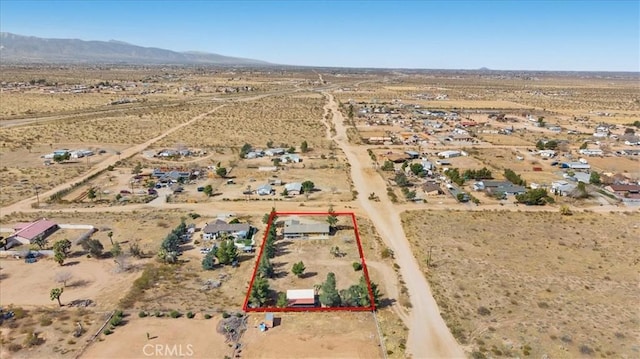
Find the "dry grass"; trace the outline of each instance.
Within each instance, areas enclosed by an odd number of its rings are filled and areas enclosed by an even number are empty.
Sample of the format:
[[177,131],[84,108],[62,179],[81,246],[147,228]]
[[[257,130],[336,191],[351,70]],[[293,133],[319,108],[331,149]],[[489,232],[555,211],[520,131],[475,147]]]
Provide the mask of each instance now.
[[[466,350],[483,352],[487,356],[517,356],[530,354],[537,357],[545,355],[579,357],[589,348],[603,357],[634,357],[634,343],[639,334],[637,313],[633,310],[639,295],[637,284],[637,260],[640,254],[634,241],[640,236],[638,214],[597,215],[590,213],[579,213],[572,216],[561,216],[557,213],[483,212],[405,212],[402,219],[414,252],[429,281],[444,318],[459,341],[468,345]],[[431,266],[427,266],[427,257],[432,247]]]

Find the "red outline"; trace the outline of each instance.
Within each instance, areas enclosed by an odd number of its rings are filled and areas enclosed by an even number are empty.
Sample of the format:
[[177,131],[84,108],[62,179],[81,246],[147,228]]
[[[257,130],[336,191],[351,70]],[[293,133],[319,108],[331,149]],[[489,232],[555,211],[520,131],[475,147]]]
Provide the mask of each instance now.
[[355,213],[351,212],[336,212],[331,214],[338,216],[350,216],[352,220],[353,225],[364,277],[367,283],[370,301],[371,305],[367,307],[321,307],[299,308],[287,307],[283,308],[275,307],[268,307],[250,308],[248,304],[251,290],[253,286],[260,261],[264,251],[264,247],[266,243],[266,237],[272,224],[273,216],[301,215],[318,216],[329,215],[329,212],[271,212],[267,224],[264,234],[260,252],[256,261],[243,306],[244,312],[324,312],[347,311],[376,311],[373,293],[362,247],[359,231],[357,224]]

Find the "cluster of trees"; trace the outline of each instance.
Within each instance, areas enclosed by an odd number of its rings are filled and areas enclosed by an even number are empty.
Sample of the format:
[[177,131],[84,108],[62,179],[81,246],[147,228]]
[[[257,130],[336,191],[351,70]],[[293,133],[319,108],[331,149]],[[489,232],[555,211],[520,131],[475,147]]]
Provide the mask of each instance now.
[[411,184],[410,183],[406,175],[402,172],[398,172],[395,176],[394,178],[394,182],[400,187],[407,187]]
[[165,238],[161,244],[160,249],[158,253],[158,258],[166,263],[176,263],[180,250],[181,236],[185,234],[187,230],[185,221],[183,219],[180,224],[169,233]]
[[215,268],[217,259],[218,263],[222,265],[226,265],[233,264],[238,258],[238,251],[233,239],[225,238],[220,243],[219,247],[215,246],[206,254],[202,261],[202,265],[203,269],[207,270],[211,270]]
[[386,160],[381,167],[382,170],[385,171],[394,171],[395,167],[394,168],[394,164],[392,161]]
[[427,173],[427,172],[422,165],[423,164],[418,163],[414,163],[409,166],[410,170],[413,174],[414,175],[418,177],[426,177]]
[[537,189],[532,189],[523,194],[519,194],[515,197],[518,203],[522,203],[528,205],[544,205],[547,203],[552,203],[554,200],[548,194],[547,190],[543,188],[539,188]]
[[462,186],[464,183],[465,179],[461,176],[458,168],[449,168],[445,173],[445,174],[452,182],[458,184],[456,185]]
[[83,249],[84,250],[88,252],[93,257],[97,258],[101,257],[104,249],[104,247],[100,241],[96,239],[93,239],[89,238],[84,241],[83,241],[81,245]]
[[478,170],[476,170],[468,169],[464,171],[462,176],[465,180],[468,179],[473,179],[477,181],[479,180],[486,179],[493,179],[492,174],[490,170],[485,167],[482,168]]
[[520,175],[516,174],[513,170],[509,169],[505,169],[504,172],[504,177],[509,181],[516,185],[522,186],[526,186],[526,181],[521,178]]
[[[355,284],[346,289],[338,291],[336,287],[336,280],[334,272],[328,273],[325,282],[321,283],[319,297],[320,303],[324,306],[331,307],[346,306],[348,307],[367,306],[371,305],[368,287],[365,278],[362,276],[357,284]],[[375,306],[379,306],[380,293],[376,284],[371,282]]]
[[70,154],[71,153],[67,152],[63,154],[55,154],[53,158],[54,162],[59,163],[66,161],[70,159]]
[[558,145],[558,142],[554,140],[545,141],[539,140],[536,144],[536,148],[539,150],[553,150],[557,149]]

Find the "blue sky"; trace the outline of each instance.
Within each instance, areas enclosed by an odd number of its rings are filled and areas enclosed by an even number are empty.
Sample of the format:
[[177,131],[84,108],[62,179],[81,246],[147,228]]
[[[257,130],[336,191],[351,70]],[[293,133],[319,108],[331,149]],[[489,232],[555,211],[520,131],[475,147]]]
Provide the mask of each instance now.
[[7,32],[48,38],[76,38],[84,40],[119,40],[142,46],[164,48],[177,51],[195,50],[258,59],[280,64],[322,66],[454,69],[476,69],[482,67],[506,70],[640,71],[640,1],[414,1],[398,2],[376,1],[246,1],[34,1],[0,0],[0,29]]

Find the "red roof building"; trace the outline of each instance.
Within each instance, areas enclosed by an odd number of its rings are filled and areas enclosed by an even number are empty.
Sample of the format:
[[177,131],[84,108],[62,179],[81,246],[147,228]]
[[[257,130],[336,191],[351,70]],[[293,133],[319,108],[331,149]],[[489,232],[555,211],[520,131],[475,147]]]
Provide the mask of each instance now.
[[58,229],[58,224],[45,218],[43,218],[36,221],[29,223],[19,223],[14,226],[14,230],[17,231],[11,236],[19,241],[24,244],[30,244],[35,238],[42,237],[47,237]]

